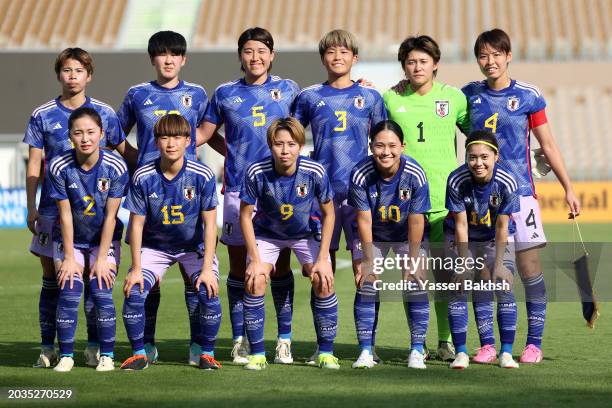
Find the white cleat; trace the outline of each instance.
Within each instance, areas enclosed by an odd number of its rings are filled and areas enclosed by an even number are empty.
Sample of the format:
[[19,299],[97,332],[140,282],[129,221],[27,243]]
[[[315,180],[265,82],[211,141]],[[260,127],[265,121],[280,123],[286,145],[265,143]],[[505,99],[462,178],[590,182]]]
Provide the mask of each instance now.
[[362,350],[357,360],[352,364],[352,368],[359,369],[367,369],[372,368],[377,364],[374,360],[373,355],[367,350]]
[[42,348],[39,356],[37,361],[33,364],[32,368],[49,368],[58,363],[58,356],[54,348]]
[[97,367],[99,363],[100,356],[99,347],[97,346],[92,347],[88,345],[84,351],[84,355],[85,365],[91,367]]
[[101,372],[113,371],[115,368],[114,364],[114,360],[110,357],[103,354],[100,358],[98,365],[96,367],[96,371]]
[[201,351],[201,347],[198,344],[194,343],[190,345],[189,353],[189,357],[188,364],[191,366],[199,366],[200,360]]
[[278,338],[276,349],[276,353],[274,361],[275,364],[292,364],[294,360],[293,359],[291,351],[291,339],[286,339]]
[[519,364],[515,361],[510,353],[504,352],[500,355],[499,359],[500,367],[503,368],[519,368]]
[[71,371],[74,365],[74,359],[71,357],[65,356],[60,359],[58,363],[54,368],[53,370],[57,372],[67,372]]
[[233,347],[231,354],[231,356],[233,359],[233,364],[238,365],[245,365],[249,363],[249,359],[248,358],[250,351],[247,339],[241,336],[234,340]]
[[315,366],[318,365],[319,349],[317,344],[317,347],[314,353],[306,360],[306,364]]
[[408,368],[421,369],[426,369],[425,360],[425,356],[416,350],[414,349],[410,352],[408,360]]
[[450,363],[449,367],[452,369],[465,369],[469,367],[469,358],[468,354],[463,352],[459,352],[458,354],[457,352],[455,359]]

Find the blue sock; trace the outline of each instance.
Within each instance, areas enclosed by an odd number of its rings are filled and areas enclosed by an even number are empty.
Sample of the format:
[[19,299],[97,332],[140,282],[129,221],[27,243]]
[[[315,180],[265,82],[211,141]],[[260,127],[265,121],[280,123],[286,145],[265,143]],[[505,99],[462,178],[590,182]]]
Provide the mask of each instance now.
[[66,283],[59,293],[57,312],[56,316],[57,334],[59,345],[61,355],[71,355],[74,351],[74,341],[78,320],[78,308],[81,298],[83,290],[83,281],[79,278],[75,277],[73,283],[73,287],[71,290],[69,281]]
[[426,292],[421,291],[417,292],[408,292],[404,294],[404,307],[408,318],[408,322],[411,338],[411,349],[414,349],[422,353],[424,352],[423,346],[425,342],[429,319],[429,300]]
[[87,338],[88,344],[93,344],[98,345],[100,340],[99,339],[98,327],[97,322],[98,318],[94,300],[90,288],[90,282],[88,274],[84,274],[83,278],[84,290],[84,312],[86,320],[87,332]]
[[144,325],[144,343],[148,343],[155,346],[156,319],[161,298],[159,283],[156,281],[145,300],[144,309],[146,318]]
[[39,301],[39,319],[41,338],[41,346],[47,348],[53,348],[54,346],[56,331],[56,312],[58,303],[59,291],[58,285],[55,277],[51,278],[43,278]]
[[245,333],[244,324],[244,314],[243,299],[245,295],[244,288],[244,281],[233,277],[230,275],[227,279],[227,291],[230,315],[230,320],[232,328],[232,334],[234,341],[239,337],[243,337]]
[[271,278],[271,291],[276,312],[278,329],[278,338],[290,339],[291,337],[294,290],[294,277],[291,272],[289,275],[278,278]]
[[510,346],[510,354],[515,338],[517,319],[517,307],[514,294],[512,292],[496,291],[497,299],[497,318],[500,336],[500,340],[502,344],[502,352],[503,350],[503,345],[505,344]]
[[134,356],[139,355],[141,355],[146,356],[146,352],[144,348],[136,350],[133,350],[133,354]]
[[60,357],[67,357],[74,358],[74,354],[72,353],[60,353]]
[[134,354],[146,354],[144,351],[144,335],[146,315],[145,303],[151,289],[156,281],[155,275],[147,270],[143,270],[144,284],[144,288],[143,293],[140,293],[140,285],[135,285],[131,288],[130,295],[124,299],[123,310],[123,319],[127,335],[132,347]]
[[200,305],[199,298],[194,286],[191,284],[184,282],[184,293],[185,303],[187,308],[190,327],[190,344],[202,344],[203,340],[202,335],[202,330],[200,320]]
[[256,296],[245,293],[243,302],[244,306],[244,323],[246,327],[246,333],[250,344],[251,354],[265,354],[264,341],[264,332],[265,312],[264,295],[260,296]]
[[376,296],[376,291],[370,282],[365,282],[362,288],[356,290],[354,302],[354,316],[357,338],[361,350],[368,349],[371,353],[371,349],[373,344],[373,335],[376,316],[376,305],[377,301]]
[[218,333],[221,323],[221,318],[222,314],[220,301],[218,297],[214,297],[208,298],[206,287],[204,284],[201,284],[198,292],[199,306],[199,317],[201,332],[201,341],[200,345],[203,353],[213,356]]
[[495,346],[495,342],[493,322],[493,312],[494,308],[493,301],[493,291],[473,291],[472,294],[473,305],[477,329],[479,334],[480,342],[481,347],[487,345]]
[[116,327],[116,313],[113,300],[112,287],[108,288],[103,280],[102,284],[102,288],[98,288],[98,279],[92,279],[89,284],[91,294],[95,305],[97,320],[97,328],[99,336],[100,354],[106,355],[113,352],[115,343]]
[[337,330],[338,310],[338,302],[335,292],[333,294],[325,298],[316,297],[314,301],[315,315],[315,323],[318,327],[317,336],[317,341],[320,353],[329,353],[333,354],[333,343],[335,339]]
[[468,325],[468,314],[467,295],[463,294],[452,294],[448,302],[448,318],[453,344],[457,352],[463,351],[467,353],[466,345]]
[[523,279],[523,283],[525,290],[526,305],[528,322],[528,331],[526,344],[532,344],[541,349],[541,346],[546,316],[547,298],[546,288],[543,273],[533,278]]
[[100,355],[102,356],[106,356],[111,358],[114,359],[114,352],[106,352],[102,353],[101,351]]

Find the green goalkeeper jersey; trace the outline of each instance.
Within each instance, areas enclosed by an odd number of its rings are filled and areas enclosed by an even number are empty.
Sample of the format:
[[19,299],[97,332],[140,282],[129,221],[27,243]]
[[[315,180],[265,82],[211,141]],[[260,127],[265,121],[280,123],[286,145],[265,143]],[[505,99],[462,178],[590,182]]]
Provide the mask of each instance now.
[[456,139],[456,125],[466,134],[469,130],[469,121],[466,98],[460,90],[451,86],[435,82],[431,90],[425,95],[420,95],[413,91],[410,87],[401,95],[392,90],[385,92],[383,96],[388,117],[400,125],[404,133],[405,153],[415,159],[424,169],[430,188],[431,212],[445,211],[445,196],[447,177],[457,166]]

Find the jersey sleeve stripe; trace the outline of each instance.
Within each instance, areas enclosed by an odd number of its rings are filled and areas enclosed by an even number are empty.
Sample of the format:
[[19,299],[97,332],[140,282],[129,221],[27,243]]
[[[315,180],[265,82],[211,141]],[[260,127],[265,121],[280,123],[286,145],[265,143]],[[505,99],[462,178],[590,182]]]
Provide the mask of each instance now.
[[247,171],[248,177],[251,178],[254,174],[254,172],[258,172],[271,170],[272,166],[272,164],[273,163],[265,161],[267,162],[257,162],[251,165]]
[[458,179],[463,178],[467,175],[469,176],[469,171],[466,169],[463,170],[451,176],[448,181],[448,184],[452,186]]
[[145,86],[149,85],[149,82],[145,82],[131,86],[128,90],[128,92],[134,90],[138,89],[139,88],[145,87]]
[[204,87],[198,84],[185,81],[184,84],[188,86],[201,89],[203,91],[205,91]]
[[120,171],[120,175],[121,174],[127,171],[127,166],[125,162],[111,153],[109,154],[105,154],[104,156],[104,160],[114,164]]
[[103,161],[113,168],[114,168],[118,175],[121,175],[127,172],[127,167],[122,163],[116,160],[107,157],[103,157]]
[[364,165],[363,165],[356,169],[353,175],[352,182],[357,185],[362,185],[368,175],[372,173],[374,170],[373,166],[374,166],[373,162],[369,161]]
[[468,174],[462,173],[461,177],[454,178],[449,184],[452,189],[457,190],[458,190],[460,185],[466,181],[470,179],[470,177],[471,177],[469,173]]
[[206,181],[210,181],[214,176],[211,170],[205,167],[201,166],[194,166],[193,163],[188,162],[187,166],[186,167],[187,170],[201,175],[205,177]]
[[91,103],[94,105],[96,105],[104,107],[112,111],[113,112],[115,112],[113,108],[109,105],[103,102],[93,98],[91,98]]
[[497,174],[502,181],[509,187],[511,191],[516,191],[518,188],[518,184],[514,178],[508,173],[500,169],[498,169]]
[[65,167],[65,165],[69,164],[73,161],[72,154],[71,152],[70,152],[58,158],[51,163],[49,170],[53,175],[59,175],[60,171]]
[[405,165],[405,169],[407,168],[411,170],[415,176],[420,180],[421,186],[426,184],[427,181],[426,176],[423,170],[418,166],[413,163],[406,161]]
[[52,100],[38,107],[33,111],[32,116],[36,117],[40,112],[47,110],[52,107],[55,106],[55,100]]
[[150,163],[136,170],[136,171],[133,176],[133,180],[135,184],[138,181],[142,175],[152,173],[150,172],[155,172],[155,167],[154,163]]
[[533,93],[538,97],[542,96],[538,88],[532,85],[517,81],[515,84],[515,86],[521,89],[527,90],[532,92]]

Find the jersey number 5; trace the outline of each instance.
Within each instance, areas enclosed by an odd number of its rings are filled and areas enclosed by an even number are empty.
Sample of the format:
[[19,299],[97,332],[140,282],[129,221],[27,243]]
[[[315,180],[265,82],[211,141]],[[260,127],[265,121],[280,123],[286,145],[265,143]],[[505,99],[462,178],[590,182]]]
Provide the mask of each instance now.
[[252,109],[253,125],[256,127],[260,127],[265,125],[266,123],[266,117],[264,112],[262,112],[264,108],[263,106],[253,106]]

